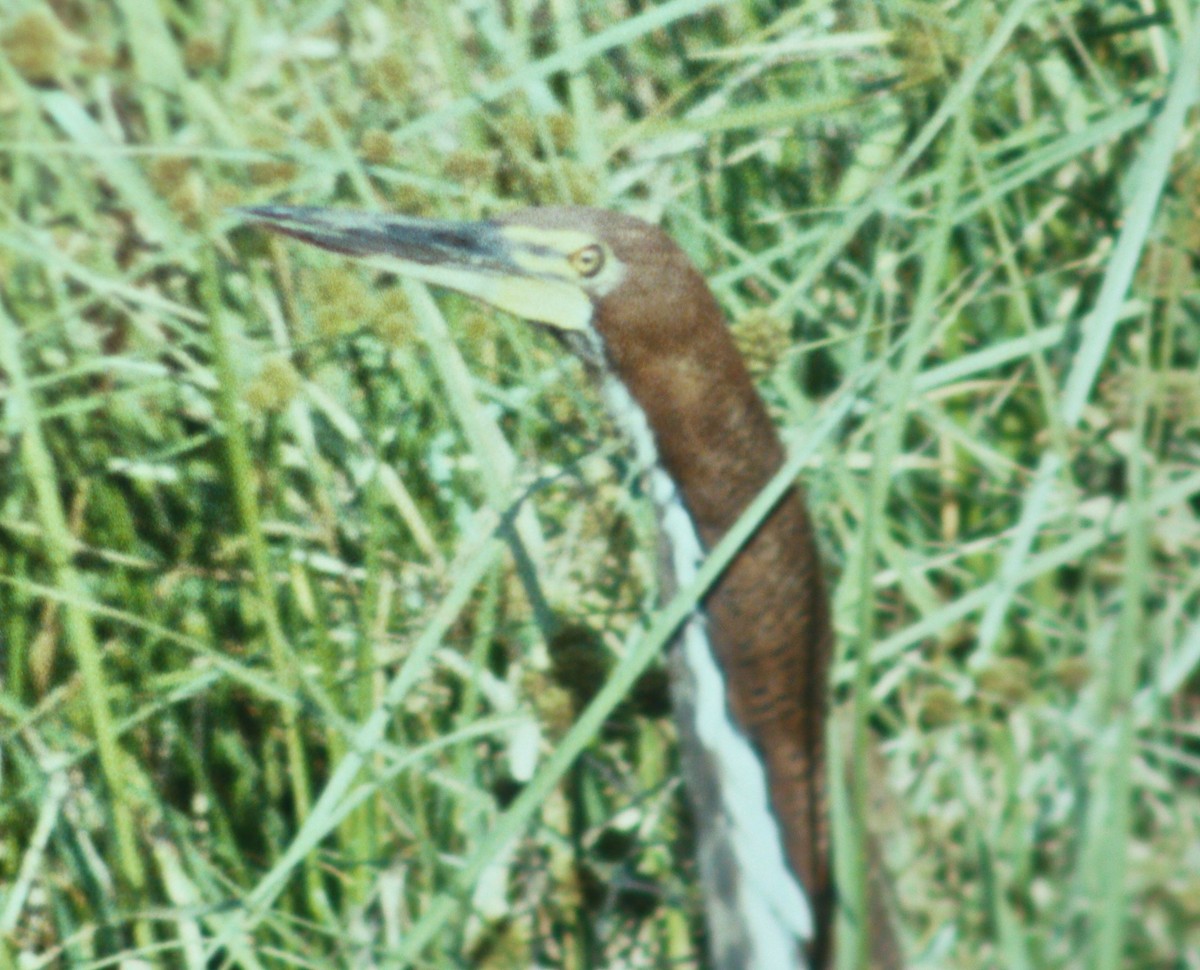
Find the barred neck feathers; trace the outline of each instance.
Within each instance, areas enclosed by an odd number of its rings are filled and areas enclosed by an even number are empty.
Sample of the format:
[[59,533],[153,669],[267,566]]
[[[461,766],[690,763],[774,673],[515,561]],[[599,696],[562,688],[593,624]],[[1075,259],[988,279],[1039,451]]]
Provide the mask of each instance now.
[[[690,532],[700,550],[713,547],[780,467],[784,457],[777,433],[738,353],[716,300],[683,252],[660,232],[637,223],[629,227],[606,225],[604,234],[623,263],[650,269],[630,276],[619,290],[598,304],[593,324],[605,347],[609,406],[648,462],[669,482],[673,496],[664,503],[667,485],[655,485],[655,495],[678,584],[688,581],[681,553]],[[724,689],[726,721],[763,768],[769,792],[767,808],[777,822],[788,865],[808,899],[813,925],[820,931],[830,927],[833,899],[826,809],[824,733],[827,673],[832,641],[828,602],[814,537],[801,490],[794,488],[784,497],[706,596],[702,606],[705,640]],[[819,934],[809,947],[815,967],[829,954],[830,939]],[[689,777],[694,802],[707,797]],[[685,519],[691,529],[672,526]],[[620,387],[627,401],[610,389]]]

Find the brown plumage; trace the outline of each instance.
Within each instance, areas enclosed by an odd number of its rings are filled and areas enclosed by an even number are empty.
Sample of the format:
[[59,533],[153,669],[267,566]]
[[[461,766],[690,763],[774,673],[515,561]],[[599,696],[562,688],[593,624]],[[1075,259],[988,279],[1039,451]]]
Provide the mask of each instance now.
[[[651,432],[656,460],[674,484],[702,548],[712,548],[782,465],[785,455],[774,427],[731,338],[718,303],[690,261],[664,232],[635,218],[601,210],[572,208],[527,209],[488,223],[442,223],[320,210],[270,207],[248,211],[259,222],[304,240],[352,255],[394,257],[399,271],[462,290],[550,326],[602,381],[616,380],[624,387]],[[808,900],[814,932],[807,948],[810,967],[825,968],[830,962],[834,904],[826,798],[825,729],[828,669],[833,641],[827,593],[804,496],[798,486],[787,493],[705,597],[703,630],[723,678],[728,718],[761,760],[787,863]],[[696,671],[687,667],[677,648],[672,663],[687,785],[697,818],[699,852],[708,852],[707,876],[720,884],[726,876],[728,846],[705,846],[721,837],[722,774],[711,751],[697,737]],[[762,967],[736,933],[712,944],[713,964],[720,970]],[[886,919],[875,919],[871,967],[899,967],[898,949]],[[493,286],[498,279],[518,281],[531,292],[500,292]],[[737,892],[709,906],[710,935],[716,940],[719,907]],[[582,320],[577,302],[562,287],[576,287],[589,301]],[[429,266],[456,266],[454,278],[435,275]],[[676,581],[666,554],[666,588]],[[663,510],[665,544],[671,541]]]
[[[662,463],[679,488],[705,547],[714,546],[784,462],[778,434],[735,346],[719,305],[689,259],[664,232],[637,219],[606,211],[556,208],[523,211],[505,220],[551,228],[584,228],[605,240],[625,265],[638,268],[617,289],[597,302],[594,323],[607,348],[609,366],[643,410],[655,437]],[[832,920],[833,899],[825,791],[825,726],[828,666],[833,642],[828,600],[814,536],[801,491],[797,486],[786,495],[704,599],[712,645],[727,675],[728,702],[734,717],[765,760],[773,807],[781,823],[789,859],[811,901],[817,935],[813,948],[815,966],[823,966]]]

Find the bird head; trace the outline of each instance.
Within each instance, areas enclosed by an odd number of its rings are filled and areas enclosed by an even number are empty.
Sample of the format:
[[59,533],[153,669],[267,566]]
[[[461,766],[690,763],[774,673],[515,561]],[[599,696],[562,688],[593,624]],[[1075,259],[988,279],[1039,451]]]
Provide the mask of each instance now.
[[688,289],[697,288],[711,302],[707,288],[684,254],[663,231],[639,219],[605,210],[574,207],[547,207],[520,210],[494,220],[466,222],[313,207],[263,206],[238,210],[249,220],[319,247],[353,257],[379,269],[458,291],[499,309],[552,330],[568,348],[594,367],[612,360],[618,342],[637,357],[638,345],[654,343],[660,352],[671,343],[673,324],[687,324],[685,309],[696,301]]

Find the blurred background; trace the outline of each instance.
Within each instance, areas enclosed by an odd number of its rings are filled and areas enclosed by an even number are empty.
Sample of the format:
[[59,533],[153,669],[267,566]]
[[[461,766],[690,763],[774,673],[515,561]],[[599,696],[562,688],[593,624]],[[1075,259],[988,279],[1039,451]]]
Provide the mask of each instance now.
[[703,945],[661,666],[654,666],[594,729],[571,726],[654,621],[654,515],[582,369],[525,324],[240,226],[229,206],[280,201],[475,219],[523,205],[570,202],[620,208],[663,223],[709,277],[789,445],[814,449],[805,475],[835,586],[839,647],[833,696],[870,704],[871,749],[849,752],[872,776],[872,823],[886,848],[913,965],[934,968],[1200,968],[1200,119],[1186,109],[1197,93],[1200,19],[1186,0],[931,3],[914,0],[426,2],[151,0],[9,0],[0,20],[0,967],[698,967]]

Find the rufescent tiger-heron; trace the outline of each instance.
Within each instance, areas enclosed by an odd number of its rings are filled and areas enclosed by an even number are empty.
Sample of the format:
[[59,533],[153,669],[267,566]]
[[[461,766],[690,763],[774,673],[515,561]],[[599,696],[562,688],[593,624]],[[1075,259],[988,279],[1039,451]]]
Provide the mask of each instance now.
[[[240,211],[263,226],[392,272],[449,288],[552,330],[597,378],[608,409],[635,447],[655,503],[664,547],[665,588],[682,588],[694,578],[704,555],[728,530],[784,461],[781,442],[735,346],[718,303],[689,259],[663,231],[631,216],[595,209],[556,207],[526,209],[491,221],[455,222],[305,207],[265,206]],[[695,819],[697,853],[705,900],[710,960],[713,970],[796,970],[829,966],[834,900],[825,792],[826,680],[832,641],[828,598],[808,513],[800,488],[790,489],[730,564],[679,632],[670,659],[673,704],[681,742],[683,771]],[[896,966],[891,929],[873,924],[870,966]]]

